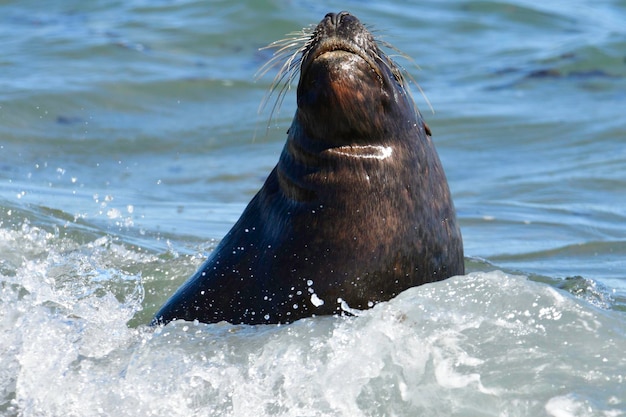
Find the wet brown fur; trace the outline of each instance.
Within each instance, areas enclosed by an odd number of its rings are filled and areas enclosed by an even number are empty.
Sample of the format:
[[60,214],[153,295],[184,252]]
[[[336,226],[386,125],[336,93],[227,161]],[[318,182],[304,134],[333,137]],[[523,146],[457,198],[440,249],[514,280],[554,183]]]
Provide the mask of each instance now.
[[[255,324],[262,323],[284,323],[308,316],[340,313],[345,304],[357,309],[364,309],[393,297],[408,288],[464,273],[462,240],[444,172],[430,137],[430,133],[406,88],[404,79],[395,65],[381,50],[369,31],[352,14],[343,13],[326,15],[308,38],[304,36],[277,44],[279,54],[289,56],[277,78],[277,85],[290,83],[299,66],[298,107],[288,134],[287,142],[277,165],[237,222],[199,271],[187,281],[157,313],[153,323],[166,323],[175,319]],[[277,103],[288,88],[283,85]]]

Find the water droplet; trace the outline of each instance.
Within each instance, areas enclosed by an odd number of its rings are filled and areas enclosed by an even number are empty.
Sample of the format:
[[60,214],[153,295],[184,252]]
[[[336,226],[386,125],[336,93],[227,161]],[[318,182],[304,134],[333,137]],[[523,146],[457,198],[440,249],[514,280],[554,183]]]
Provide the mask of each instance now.
[[320,299],[315,293],[313,293],[310,298],[311,303],[316,307],[318,307],[324,304],[324,300]]

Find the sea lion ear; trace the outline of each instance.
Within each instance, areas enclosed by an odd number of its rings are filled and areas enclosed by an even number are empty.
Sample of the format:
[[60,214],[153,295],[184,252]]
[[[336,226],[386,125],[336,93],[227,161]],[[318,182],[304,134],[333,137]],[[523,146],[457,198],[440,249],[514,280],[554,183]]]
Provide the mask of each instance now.
[[424,123],[423,121],[423,125],[425,132],[428,136],[432,137],[432,133],[430,128],[425,121]]

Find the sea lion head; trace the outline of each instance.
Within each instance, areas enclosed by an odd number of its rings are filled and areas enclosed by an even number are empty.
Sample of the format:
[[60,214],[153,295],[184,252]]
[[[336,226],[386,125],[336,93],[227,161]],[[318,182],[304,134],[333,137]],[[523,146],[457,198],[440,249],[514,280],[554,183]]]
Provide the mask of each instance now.
[[327,14],[314,30],[302,53],[299,82],[297,92],[298,118],[308,135],[320,139],[333,138],[334,142],[343,141],[347,143],[377,141],[391,130],[396,130],[394,120],[400,121],[414,120],[416,109],[405,87],[401,72],[380,48],[374,37],[356,17],[346,12]]

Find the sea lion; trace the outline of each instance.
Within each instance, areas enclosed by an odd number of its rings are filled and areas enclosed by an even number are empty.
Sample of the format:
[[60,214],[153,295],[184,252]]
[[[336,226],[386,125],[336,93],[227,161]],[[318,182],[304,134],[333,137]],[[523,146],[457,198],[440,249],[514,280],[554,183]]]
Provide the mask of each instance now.
[[297,109],[278,163],[239,219],[199,270],[183,284],[155,315],[153,324],[164,324],[176,319],[209,323],[224,321],[237,324],[286,323],[305,317],[340,313],[344,310],[365,309],[395,296],[405,289],[465,273],[462,240],[445,175],[430,137],[430,132],[406,88],[404,79],[394,63],[382,52],[371,33],[350,13],[327,14],[301,48],[300,75],[297,91]]

